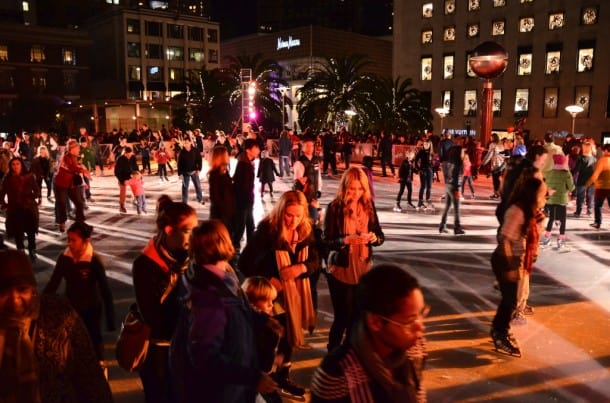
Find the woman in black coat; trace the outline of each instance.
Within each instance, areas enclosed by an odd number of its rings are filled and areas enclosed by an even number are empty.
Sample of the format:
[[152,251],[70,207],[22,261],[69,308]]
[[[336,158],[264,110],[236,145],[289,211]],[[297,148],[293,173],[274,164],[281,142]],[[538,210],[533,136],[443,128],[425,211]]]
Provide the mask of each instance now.
[[211,167],[208,173],[208,177],[210,200],[210,219],[217,219],[223,222],[232,235],[232,223],[236,210],[235,195],[233,191],[232,179],[229,174],[229,168],[230,160],[229,153],[226,146],[218,145],[213,148],[212,155]]
[[271,197],[273,197],[273,183],[275,180],[275,175],[280,175],[272,159],[267,156],[267,151],[263,151],[261,154],[261,157],[257,175],[261,184],[261,199],[264,195],[264,191],[266,183],[269,188],[269,192]]

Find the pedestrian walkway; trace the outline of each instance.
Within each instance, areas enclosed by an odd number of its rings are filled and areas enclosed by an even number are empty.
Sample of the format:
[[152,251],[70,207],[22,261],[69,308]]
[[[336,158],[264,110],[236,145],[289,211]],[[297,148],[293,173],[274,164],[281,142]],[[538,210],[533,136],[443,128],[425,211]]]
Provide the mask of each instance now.
[[[543,250],[533,272],[531,302],[535,311],[526,325],[514,328],[525,356],[520,360],[495,353],[488,332],[500,294],[492,286],[493,278],[488,259],[494,247],[497,222],[493,213],[496,203],[487,197],[492,193],[490,180],[481,176],[475,183],[478,199],[462,201],[461,216],[466,235],[438,234],[443,186],[435,181],[432,198],[437,214],[420,212],[410,209],[398,214],[392,211],[398,184],[394,179],[376,177],[374,185],[379,218],[386,236],[386,243],[374,251],[375,261],[395,263],[414,274],[422,284],[427,302],[433,307],[426,322],[429,354],[425,380],[431,402],[470,402],[491,401],[514,402],[541,402],[610,401],[610,268],[610,215],[606,209],[601,231],[589,228],[590,218],[568,219],[566,236],[570,252],[560,253],[552,248]],[[154,214],[137,217],[134,206],[128,206],[129,215],[118,215],[118,190],[114,177],[94,177],[93,196],[96,201],[87,212],[87,221],[95,227],[92,243],[105,260],[115,298],[117,316],[121,316],[133,299],[131,284],[131,263],[154,231]],[[313,348],[296,352],[293,377],[302,384],[309,385],[312,373],[325,353],[328,329],[332,320],[332,309],[325,281],[323,276],[320,282],[320,305],[318,326],[307,341]],[[44,199],[41,209],[41,228],[39,236],[39,259],[34,267],[40,285],[46,284],[56,258],[65,246],[65,235],[56,231],[52,215],[52,206]],[[142,402],[141,385],[136,375],[124,372],[110,361],[110,379],[116,402]],[[180,200],[180,183],[174,175],[171,182],[162,183],[155,177],[145,177],[149,205],[161,194],[167,193],[176,200]],[[325,179],[321,205],[326,205],[336,193],[339,178]],[[256,215],[258,219],[274,205],[268,194],[261,202],[257,192]],[[274,185],[277,195],[292,187],[292,179],[277,179]],[[208,217],[209,206],[197,205],[193,193],[192,204],[202,220]],[[113,359],[114,334],[106,334],[107,358]],[[420,187],[416,180],[413,188],[415,195]],[[4,218],[0,216],[0,229],[4,226]]]

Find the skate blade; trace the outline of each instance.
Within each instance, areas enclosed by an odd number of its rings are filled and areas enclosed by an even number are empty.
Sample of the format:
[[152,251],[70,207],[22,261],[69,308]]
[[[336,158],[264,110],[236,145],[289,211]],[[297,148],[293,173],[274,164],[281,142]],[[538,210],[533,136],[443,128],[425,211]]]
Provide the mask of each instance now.
[[282,389],[278,389],[277,393],[280,397],[295,401],[303,402],[307,401],[306,400],[305,396],[302,396],[294,395]]
[[522,356],[521,352],[510,352],[494,347],[495,352],[496,352],[503,355],[519,358],[522,358]]

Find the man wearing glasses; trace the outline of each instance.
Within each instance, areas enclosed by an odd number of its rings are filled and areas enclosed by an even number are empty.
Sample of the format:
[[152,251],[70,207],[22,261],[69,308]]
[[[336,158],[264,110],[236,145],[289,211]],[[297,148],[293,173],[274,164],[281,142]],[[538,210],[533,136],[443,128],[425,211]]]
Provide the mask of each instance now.
[[361,279],[355,300],[360,304],[357,319],[348,338],[342,345],[328,354],[314,374],[311,387],[312,402],[426,402],[426,394],[422,384],[423,369],[426,354],[423,333],[425,328],[423,320],[428,314],[430,309],[424,302],[424,298],[417,280],[399,267],[392,265],[379,265],[364,275]]

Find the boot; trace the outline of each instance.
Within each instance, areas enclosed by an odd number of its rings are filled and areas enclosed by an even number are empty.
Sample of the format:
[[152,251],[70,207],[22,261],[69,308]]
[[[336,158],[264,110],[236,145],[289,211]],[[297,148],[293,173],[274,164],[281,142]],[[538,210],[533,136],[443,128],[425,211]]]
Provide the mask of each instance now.
[[126,214],[127,212],[127,211],[124,204],[121,204],[120,207],[119,212],[122,214]]
[[511,356],[519,357],[519,359],[522,355],[516,339],[508,333],[501,333],[493,330],[489,333],[494,343],[495,350]]
[[29,256],[30,260],[33,264],[35,261],[36,263],[37,257],[36,253],[35,248],[30,248],[29,251]]
[[304,388],[297,384],[289,378],[289,375],[291,364],[280,366],[275,375],[275,379],[280,388],[285,391],[293,395],[298,396],[304,396],[305,392]]
[[398,212],[398,213],[402,212],[402,210],[400,206],[400,203],[398,202],[396,202],[394,207],[393,210],[394,212]]

